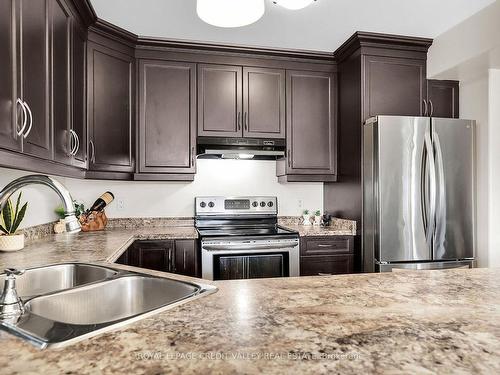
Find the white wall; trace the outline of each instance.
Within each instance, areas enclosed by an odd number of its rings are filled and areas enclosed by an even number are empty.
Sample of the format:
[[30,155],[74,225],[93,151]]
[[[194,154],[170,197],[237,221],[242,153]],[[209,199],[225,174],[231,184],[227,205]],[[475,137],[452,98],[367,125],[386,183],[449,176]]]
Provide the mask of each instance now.
[[488,265],[489,239],[489,146],[488,106],[488,75],[486,71],[484,74],[474,79],[460,82],[460,118],[471,119],[476,120],[476,152],[477,210],[476,214],[477,238],[477,252],[478,266],[485,267]]
[[[323,183],[295,183],[279,184],[276,175],[276,163],[271,161],[215,160],[198,160],[195,181],[191,183],[179,182],[132,182],[84,180],[57,177],[70,191],[74,199],[81,200],[88,206],[107,189],[115,194],[115,200],[107,211],[108,217],[174,217],[194,215],[194,197],[204,195],[266,195],[277,196],[279,204],[278,210],[280,216],[297,215],[301,214],[300,200],[303,207],[312,210],[323,208]],[[32,187],[23,189],[30,204],[29,212],[24,226],[30,226],[56,220],[52,210],[58,205],[57,196],[46,187]],[[0,187],[11,181],[11,180],[27,173],[0,168]]]
[[477,231],[477,258],[479,266],[500,267],[500,194],[500,174],[497,169],[500,161],[500,82],[500,2],[499,0],[436,38],[428,53],[428,78],[460,80],[460,118],[475,119],[477,123],[476,144],[477,166],[477,211],[476,215]]
[[488,140],[489,142],[489,163],[488,167],[490,176],[489,189],[489,266],[500,266],[500,172],[500,74],[500,69],[490,69],[488,74],[489,80],[488,94],[489,112],[488,110],[489,132]]

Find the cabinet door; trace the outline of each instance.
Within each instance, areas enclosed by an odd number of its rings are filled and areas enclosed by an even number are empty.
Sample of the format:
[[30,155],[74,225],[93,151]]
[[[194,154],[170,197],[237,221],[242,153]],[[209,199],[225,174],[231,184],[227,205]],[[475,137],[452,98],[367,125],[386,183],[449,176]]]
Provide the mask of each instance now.
[[174,268],[174,250],[173,241],[136,241],[134,244],[134,251],[136,252],[137,266],[141,268],[167,272],[173,272]]
[[244,67],[243,72],[243,134],[245,137],[262,138],[285,138],[285,70],[261,68],[250,68]]
[[134,163],[132,146],[133,116],[132,106],[133,100],[133,57],[89,41],[88,46],[88,57],[87,61],[88,77],[89,148],[89,169],[97,171],[122,172],[132,172],[134,168]]
[[196,64],[141,60],[139,68],[139,112],[140,116],[139,123],[139,172],[158,173],[195,173],[196,145]]
[[422,60],[365,55],[362,57],[363,61],[363,70],[362,79],[364,90],[364,94],[363,121],[373,116],[380,115],[388,115],[419,116],[423,115],[424,102],[426,91],[425,87],[426,81],[426,61]]
[[76,22],[73,24],[72,67],[72,128],[77,138],[77,148],[72,163],[75,167],[86,168],[87,160],[87,138],[86,115],[85,77],[86,75],[86,35],[84,30]]
[[429,115],[433,117],[448,118],[459,118],[459,81],[441,80],[427,80],[427,97],[429,108]]
[[335,256],[329,256],[321,257],[317,256],[301,257],[300,262],[300,276],[314,276],[329,275],[340,274],[353,273],[353,255],[337,255]]
[[286,171],[290,174],[335,174],[336,150],[336,77],[334,73],[323,72],[287,71],[287,150]]
[[175,240],[175,273],[194,277],[198,276],[197,257],[197,248],[195,240]]
[[235,137],[242,137],[242,68],[237,66],[213,65],[198,65],[198,136]]
[[59,0],[50,0],[50,17],[51,65],[52,91],[51,112],[51,116],[54,138],[54,156],[55,160],[63,163],[70,164],[72,159],[71,150],[72,145],[70,135],[71,123],[70,100],[71,95],[70,84],[70,49],[71,21],[70,14],[65,5]]
[[[16,82],[14,77],[16,56],[15,39],[14,0],[2,0],[0,3],[0,46],[2,46],[2,53],[0,53],[0,148],[19,150],[21,149],[21,140],[17,135],[17,131],[21,129],[23,118],[23,114],[20,106],[16,103],[15,88]],[[21,124],[17,128],[17,120]]]
[[35,156],[46,159],[52,159],[51,134],[51,128],[49,118],[49,101],[50,97],[48,75],[48,33],[49,25],[47,16],[49,0],[41,0],[37,1],[20,1],[20,16],[19,20],[20,30],[20,74],[18,74],[23,99],[27,104],[31,113],[31,124],[24,133],[28,135],[23,141],[23,152]]

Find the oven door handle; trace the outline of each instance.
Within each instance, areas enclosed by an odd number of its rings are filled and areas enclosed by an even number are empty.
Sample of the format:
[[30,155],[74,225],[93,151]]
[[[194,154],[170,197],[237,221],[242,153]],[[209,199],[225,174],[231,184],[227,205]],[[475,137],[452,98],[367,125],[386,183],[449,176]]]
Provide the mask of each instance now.
[[229,251],[250,250],[273,250],[291,248],[298,246],[298,242],[291,242],[286,244],[266,245],[202,245],[202,250],[215,251]]

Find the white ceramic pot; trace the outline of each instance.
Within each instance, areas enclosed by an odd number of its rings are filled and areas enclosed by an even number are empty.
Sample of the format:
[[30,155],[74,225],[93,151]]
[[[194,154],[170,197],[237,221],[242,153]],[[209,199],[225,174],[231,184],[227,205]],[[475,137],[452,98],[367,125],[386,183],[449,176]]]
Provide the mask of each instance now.
[[308,226],[311,225],[310,216],[308,215],[302,215],[303,219],[303,225],[304,225]]
[[321,216],[315,216],[314,219],[314,225],[316,226],[320,226],[321,222]]
[[20,250],[24,248],[24,241],[25,237],[24,234],[17,234],[15,235],[1,235],[0,238],[0,251],[9,252],[16,251]]

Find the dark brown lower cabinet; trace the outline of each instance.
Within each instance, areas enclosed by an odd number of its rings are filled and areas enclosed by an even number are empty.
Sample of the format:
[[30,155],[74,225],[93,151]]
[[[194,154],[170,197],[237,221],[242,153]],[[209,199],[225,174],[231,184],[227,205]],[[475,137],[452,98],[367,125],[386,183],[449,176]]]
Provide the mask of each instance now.
[[197,249],[197,242],[194,240],[137,240],[117,259],[116,263],[126,265],[153,270],[175,273],[195,277],[199,276],[199,271]]
[[336,256],[308,257],[301,257],[300,266],[300,276],[316,276],[327,275],[344,274],[353,273],[353,255],[334,255]]
[[180,274],[194,277],[199,276],[199,272],[200,268],[198,264],[197,247],[197,242],[194,240],[175,240],[175,255],[174,259],[175,261],[174,272]]
[[300,276],[306,276],[330,275],[339,274],[354,273],[354,236],[316,236],[314,237],[304,237],[301,239],[300,260]]

